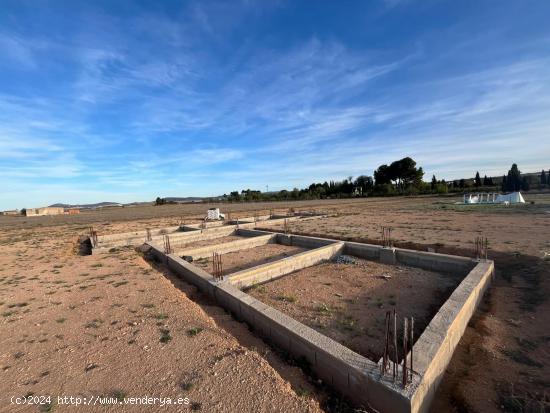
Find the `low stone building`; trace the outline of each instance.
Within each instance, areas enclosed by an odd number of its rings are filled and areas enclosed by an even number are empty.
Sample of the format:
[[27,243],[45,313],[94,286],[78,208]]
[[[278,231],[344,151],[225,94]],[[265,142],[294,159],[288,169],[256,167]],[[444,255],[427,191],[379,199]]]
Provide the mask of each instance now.
[[0,212],[0,215],[4,215],[15,216],[19,215],[22,213],[18,210],[8,210]]
[[57,215],[64,214],[64,208],[62,207],[45,207],[41,208],[30,208],[26,209],[26,216],[36,216],[53,215]]

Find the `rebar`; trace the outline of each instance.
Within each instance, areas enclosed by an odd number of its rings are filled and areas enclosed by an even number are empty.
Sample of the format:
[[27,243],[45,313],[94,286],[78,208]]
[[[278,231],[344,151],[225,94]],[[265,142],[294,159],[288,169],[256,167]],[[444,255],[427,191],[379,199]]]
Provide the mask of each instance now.
[[382,227],[382,236],[383,246],[388,248],[393,246],[392,245],[391,234],[392,228],[390,227]]
[[381,369],[381,373],[383,376],[386,372],[388,368],[389,360],[389,351],[390,329],[390,324],[391,312],[387,311],[385,315],[385,342],[382,362]]
[[171,254],[172,252],[170,244],[170,240],[168,235],[163,235],[164,250],[165,254]]
[[407,332],[408,328],[407,318],[404,318],[403,340],[403,369],[402,382],[403,386],[406,386],[408,380],[407,367],[407,351],[408,353],[407,344]]
[[221,254],[219,254],[215,252],[212,253],[213,270],[213,274],[214,278],[218,280],[223,278],[223,270]]
[[394,335],[393,333],[394,348],[395,356],[393,368],[393,376],[394,382],[397,378],[398,372],[397,365],[398,367],[398,357],[397,336],[397,316],[395,308],[393,311],[394,325]]
[[96,247],[98,243],[98,240],[97,231],[95,231],[93,227],[89,227],[90,235],[90,242],[91,240],[92,247]]
[[478,236],[475,240],[475,251],[476,259],[484,259],[486,260],[488,256],[488,241],[487,237]]
[[410,322],[409,336],[410,356],[410,379],[412,382],[413,376],[413,358],[414,338],[414,319],[411,315]]

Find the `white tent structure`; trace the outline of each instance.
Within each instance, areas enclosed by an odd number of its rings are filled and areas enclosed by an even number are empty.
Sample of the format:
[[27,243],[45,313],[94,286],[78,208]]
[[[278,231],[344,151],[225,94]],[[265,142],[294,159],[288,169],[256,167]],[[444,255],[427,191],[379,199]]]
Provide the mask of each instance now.
[[525,203],[525,201],[521,193],[519,192],[513,192],[511,193],[502,195],[498,195],[496,201],[494,202],[501,203],[511,203],[509,204],[518,203]]
[[508,194],[486,193],[468,194],[464,194],[463,199],[463,204],[492,204],[503,203],[508,204],[521,203],[525,203],[524,199],[520,192],[513,192]]

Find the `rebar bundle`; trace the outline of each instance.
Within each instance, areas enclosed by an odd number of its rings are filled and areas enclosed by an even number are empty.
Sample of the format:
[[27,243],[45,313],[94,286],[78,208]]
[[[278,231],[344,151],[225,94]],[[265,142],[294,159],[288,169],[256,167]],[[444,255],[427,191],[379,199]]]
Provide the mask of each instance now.
[[170,244],[170,240],[168,235],[163,235],[164,250],[165,254],[171,254],[172,252]]
[[382,227],[382,234],[383,246],[388,248],[392,247],[391,233],[392,229],[391,227]]
[[477,236],[475,240],[475,249],[476,259],[485,259],[486,261],[488,254],[488,239],[485,237],[481,237]]
[[223,270],[221,254],[219,254],[215,252],[214,251],[212,255],[213,269],[213,275],[215,279],[219,280],[223,278]]

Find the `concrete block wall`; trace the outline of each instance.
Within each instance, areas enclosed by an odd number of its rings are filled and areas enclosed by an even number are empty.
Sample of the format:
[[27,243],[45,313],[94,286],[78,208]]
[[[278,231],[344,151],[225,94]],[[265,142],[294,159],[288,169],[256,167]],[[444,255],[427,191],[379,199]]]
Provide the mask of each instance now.
[[484,261],[477,264],[455,290],[433,318],[414,346],[413,351],[415,355],[415,370],[421,375],[422,379],[412,399],[413,412],[427,412],[439,384],[457,346],[469,322],[492,279],[494,274],[494,261]]
[[253,248],[271,243],[273,243],[276,238],[276,234],[270,234],[258,236],[248,237],[244,239],[230,242],[190,249],[176,250],[175,253],[181,256],[191,256],[195,259],[211,256],[213,252],[221,254]]
[[228,279],[230,283],[240,288],[244,288],[278,278],[289,273],[314,265],[326,260],[329,260],[341,253],[344,247],[344,243],[340,242],[327,245],[308,251],[303,252],[277,261],[264,264],[251,268],[236,272],[230,275]]
[[427,270],[439,272],[444,272],[460,274],[465,274],[472,270],[477,265],[476,261],[470,258],[443,254],[419,251],[396,248],[396,258],[399,263],[409,266],[421,268]]
[[289,234],[277,233],[277,243],[284,245],[291,246],[296,246],[304,248],[317,248],[328,245],[338,243],[342,241],[316,237],[309,237],[297,235]]
[[218,303],[232,313],[238,319],[244,321],[252,327],[256,333],[264,337],[273,344],[291,354],[296,358],[305,358],[318,377],[364,407],[371,406],[381,411],[401,413],[409,411],[409,397],[397,387],[393,388],[380,376],[377,364],[356,353],[337,342],[246,294],[228,283],[222,283],[217,285],[215,296]]
[[[323,335],[274,309],[241,291],[240,287],[271,279],[270,267],[276,276],[293,270],[293,266],[298,265],[302,268],[315,264],[320,255],[330,258],[337,254],[344,253],[371,259],[379,258],[382,247],[357,243],[328,241],[334,242],[303,253],[310,256],[311,261],[298,255],[230,275],[224,281],[216,282],[211,275],[174,255],[165,256],[161,248],[156,245],[154,253],[163,259],[175,273],[216,299],[219,304],[253,327],[255,331],[297,358],[304,357],[319,377],[360,406],[371,407],[381,412],[401,412],[408,413],[427,412],[446,368],[467,325],[490,282],[494,271],[493,261],[478,262],[467,258],[408,250],[395,249],[394,257],[401,263],[407,263],[431,270],[468,273],[431,321],[414,346],[414,381],[406,387],[392,383],[389,376],[381,377],[378,364],[365,358]],[[292,243],[288,235],[272,234]],[[312,239],[310,245],[318,245],[318,240]],[[256,234],[261,231],[252,231],[248,234]],[[294,262],[290,260],[299,257]]]

